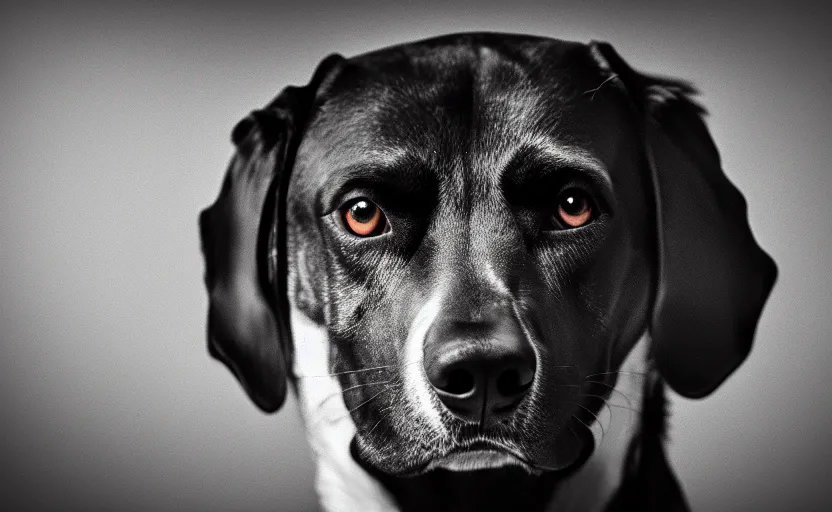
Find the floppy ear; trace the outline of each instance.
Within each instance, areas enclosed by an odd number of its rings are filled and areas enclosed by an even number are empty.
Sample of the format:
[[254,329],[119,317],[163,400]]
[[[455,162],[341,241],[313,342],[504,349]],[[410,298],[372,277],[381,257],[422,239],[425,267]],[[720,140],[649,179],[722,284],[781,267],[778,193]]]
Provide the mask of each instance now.
[[264,109],[256,111],[236,125],[232,133],[232,139],[237,148],[229,167],[217,201],[200,214],[200,228],[205,266],[205,282],[209,296],[207,337],[210,354],[223,362],[235,375],[256,405],[266,412],[276,411],[285,399],[291,347],[286,286],[285,212],[286,192],[295,153],[321,83],[343,59],[332,54],[319,65],[309,85],[302,87],[288,87]]
[[653,355],[661,375],[677,393],[690,398],[704,397],[714,391],[742,362],[750,351],[759,316],[776,279],[777,270],[773,261],[756,243],[750,230],[744,198],[723,173],[718,152],[702,119],[704,110],[688,98],[695,90],[685,82],[643,75],[630,68],[608,43],[592,43],[591,48],[596,58],[605,63],[626,88],[641,119],[647,170],[652,181],[655,207],[657,265],[655,295],[649,330],[652,338]]

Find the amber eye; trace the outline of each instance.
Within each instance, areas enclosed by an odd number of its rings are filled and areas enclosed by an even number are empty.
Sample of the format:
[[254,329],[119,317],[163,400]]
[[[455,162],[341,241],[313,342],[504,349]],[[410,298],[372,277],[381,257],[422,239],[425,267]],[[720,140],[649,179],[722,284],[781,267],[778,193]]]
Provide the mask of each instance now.
[[592,200],[586,192],[578,188],[569,188],[562,191],[558,197],[557,202],[556,223],[561,225],[563,229],[577,228],[587,224],[593,219],[594,211]]
[[350,202],[341,210],[345,225],[352,234],[363,237],[377,236],[387,231],[387,222],[386,218],[379,207],[370,201],[364,198],[360,198]]

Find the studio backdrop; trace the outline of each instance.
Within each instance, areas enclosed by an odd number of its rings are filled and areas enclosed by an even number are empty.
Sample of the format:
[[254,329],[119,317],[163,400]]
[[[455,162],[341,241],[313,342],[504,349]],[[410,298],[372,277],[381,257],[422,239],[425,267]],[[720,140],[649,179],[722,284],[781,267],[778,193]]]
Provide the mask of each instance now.
[[226,369],[208,355],[205,337],[206,299],[196,214],[216,197],[232,147],[229,136],[235,122],[270,99],[287,84],[305,84],[319,59],[334,51],[350,56],[384,46],[451,32],[479,30],[526,33],[580,41],[607,40],[638,69],[688,79],[698,86],[727,175],[745,195],[754,236],[779,264],[780,279],[763,313],[750,359],[713,395],[699,402],[672,395],[668,454],[695,511],[828,510],[832,499],[828,475],[832,473],[832,408],[828,384],[832,362],[832,209],[832,143],[832,72],[827,8],[823,4],[740,2],[500,2],[357,3],[123,3],[99,8],[45,4],[0,7],[0,466],[0,499],[21,510],[314,510],[312,462],[294,400],[273,417],[259,412]]

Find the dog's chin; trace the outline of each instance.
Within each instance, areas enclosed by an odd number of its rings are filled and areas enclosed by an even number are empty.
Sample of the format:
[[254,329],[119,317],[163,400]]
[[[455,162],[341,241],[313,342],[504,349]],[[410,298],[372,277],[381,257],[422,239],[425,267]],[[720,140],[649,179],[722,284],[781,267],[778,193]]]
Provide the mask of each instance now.
[[570,459],[558,467],[542,467],[541,461],[527,458],[525,454],[512,446],[495,441],[479,440],[460,444],[450,450],[428,455],[419,461],[386,461],[387,467],[394,466],[394,471],[386,471],[379,465],[370,464],[363,467],[389,490],[404,510],[541,510],[541,504],[547,503],[555,489],[585,462],[590,452],[589,446],[585,446],[579,457]]

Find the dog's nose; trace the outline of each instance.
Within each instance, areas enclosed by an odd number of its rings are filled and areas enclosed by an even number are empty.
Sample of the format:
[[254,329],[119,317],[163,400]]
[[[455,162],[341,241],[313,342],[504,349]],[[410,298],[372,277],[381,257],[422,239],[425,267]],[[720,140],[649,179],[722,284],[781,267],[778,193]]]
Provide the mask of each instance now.
[[535,373],[535,355],[513,315],[506,313],[478,322],[465,322],[453,320],[438,320],[429,330],[425,343],[424,366],[428,378],[438,396],[448,409],[463,419],[485,425],[514,411],[531,386]]

